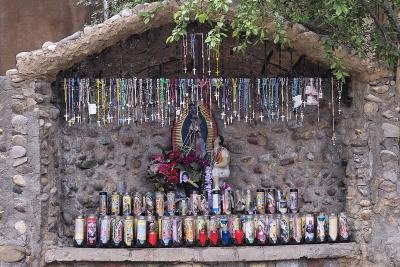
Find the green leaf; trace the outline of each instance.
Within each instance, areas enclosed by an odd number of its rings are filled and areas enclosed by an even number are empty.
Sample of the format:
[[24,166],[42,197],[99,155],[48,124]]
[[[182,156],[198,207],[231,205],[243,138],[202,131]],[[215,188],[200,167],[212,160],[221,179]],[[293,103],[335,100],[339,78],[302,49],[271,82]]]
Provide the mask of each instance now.
[[203,24],[204,23],[208,20],[208,17],[206,13],[200,13],[202,14],[198,14],[197,17],[198,21]]

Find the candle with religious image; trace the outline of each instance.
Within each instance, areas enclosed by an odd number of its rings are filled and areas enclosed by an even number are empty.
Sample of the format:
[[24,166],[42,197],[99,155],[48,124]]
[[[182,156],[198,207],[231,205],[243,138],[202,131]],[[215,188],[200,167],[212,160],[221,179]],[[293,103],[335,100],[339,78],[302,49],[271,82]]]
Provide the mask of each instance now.
[[269,213],[272,214],[276,212],[276,204],[275,193],[275,189],[268,189],[267,192],[267,208]]
[[213,189],[212,196],[213,199],[212,204],[212,210],[213,214],[217,214],[215,215],[221,214],[221,199],[220,190],[216,189],[214,191]]
[[265,198],[265,191],[262,189],[257,189],[256,196],[256,208],[258,213],[261,214],[265,214],[265,207],[266,203]]
[[305,243],[313,243],[315,239],[315,229],[314,216],[312,213],[308,213],[305,217]]
[[266,215],[260,214],[255,216],[257,217],[256,233],[256,238],[257,244],[262,245],[266,244],[267,238],[267,226]]
[[148,215],[147,218],[147,223],[148,227],[147,232],[147,240],[148,244],[152,247],[156,247],[157,246],[158,234],[158,223],[154,215]]
[[156,214],[159,216],[163,216],[164,214],[164,194],[161,192],[156,192],[155,195],[155,202]]
[[327,221],[327,217],[324,213],[320,213],[318,214],[316,222],[317,220],[316,228],[317,230],[316,241],[320,243],[326,241],[326,235]]
[[176,247],[182,246],[183,242],[183,225],[182,218],[179,216],[173,216],[172,219],[172,234],[173,246]]
[[167,211],[170,216],[174,215],[175,213],[175,192],[173,191],[169,191],[167,194]]
[[289,215],[287,214],[281,214],[280,217],[279,223],[280,231],[279,229],[280,235],[280,240],[281,244],[288,244],[290,240],[289,227]]
[[168,247],[172,245],[172,221],[170,217],[166,216],[163,216],[161,220],[161,233],[162,231],[161,238],[161,245],[164,247]]
[[245,231],[245,240],[247,245],[253,245],[255,242],[255,228],[253,215],[246,215],[245,220],[244,233]]
[[145,216],[139,216],[136,221],[136,240],[137,240],[136,244],[138,247],[142,247],[146,246],[147,242],[147,220]]
[[193,246],[195,243],[195,228],[196,230],[194,218],[193,216],[188,216],[184,218],[184,235],[185,245],[188,246]]
[[301,218],[300,214],[296,213],[297,214],[291,214],[290,217],[290,226],[291,232],[290,230],[291,239],[291,243],[294,244],[300,244],[302,240],[302,225]]
[[222,245],[226,246],[230,245],[230,234],[228,228],[228,220],[226,215],[220,217],[220,231],[221,241]]
[[141,193],[139,192],[135,192],[133,195],[133,214],[136,216],[138,216],[142,214],[143,210],[143,197]]
[[297,213],[298,211],[298,190],[296,189],[290,189],[289,198],[289,206],[291,213]]
[[338,217],[339,227],[339,240],[342,241],[349,241],[350,236],[349,232],[349,228],[348,221],[346,214],[344,212],[340,212]]
[[268,217],[268,229],[269,231],[268,242],[270,245],[274,245],[278,243],[279,224],[278,224],[276,215],[274,214],[269,214]]
[[145,197],[145,201],[144,201],[146,213],[146,215],[153,215],[154,211],[155,207],[154,209],[155,204],[154,201],[154,196],[153,192],[146,192]]

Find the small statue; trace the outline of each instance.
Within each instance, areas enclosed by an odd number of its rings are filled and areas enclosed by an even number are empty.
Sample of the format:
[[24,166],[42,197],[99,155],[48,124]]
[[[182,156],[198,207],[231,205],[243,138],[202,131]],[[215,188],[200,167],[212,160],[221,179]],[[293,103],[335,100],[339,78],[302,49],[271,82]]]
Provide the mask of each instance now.
[[310,78],[307,83],[305,87],[305,91],[306,103],[308,105],[318,105],[317,96],[318,98],[318,92],[314,84],[314,79],[312,78]]
[[224,140],[222,136],[218,135],[214,141],[214,163],[212,173],[212,177],[214,185],[214,189],[219,189],[220,187],[220,178],[228,178],[230,175],[229,162],[230,164],[230,156],[229,152],[223,145]]

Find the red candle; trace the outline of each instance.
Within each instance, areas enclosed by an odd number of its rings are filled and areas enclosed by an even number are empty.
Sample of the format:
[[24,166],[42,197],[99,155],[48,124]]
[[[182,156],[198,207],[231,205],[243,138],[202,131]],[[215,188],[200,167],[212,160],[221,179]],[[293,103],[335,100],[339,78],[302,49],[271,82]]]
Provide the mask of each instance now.
[[149,231],[148,237],[148,241],[150,245],[150,246],[155,247],[157,246],[157,233],[153,231],[151,231],[150,233]]
[[199,235],[199,239],[200,245],[204,247],[205,245],[206,247],[207,237],[207,232],[206,234],[205,230],[200,230]]
[[241,230],[236,230],[235,233],[235,244],[237,245],[241,245],[243,242],[243,231]]
[[218,231],[212,230],[210,234],[210,239],[211,245],[216,246],[218,245],[219,237]]

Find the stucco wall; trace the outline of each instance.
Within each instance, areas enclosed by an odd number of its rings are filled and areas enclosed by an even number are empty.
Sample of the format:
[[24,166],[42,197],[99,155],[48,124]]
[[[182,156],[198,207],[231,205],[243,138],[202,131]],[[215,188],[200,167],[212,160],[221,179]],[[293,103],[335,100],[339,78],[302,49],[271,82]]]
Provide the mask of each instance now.
[[49,41],[57,41],[81,28],[88,19],[88,10],[82,7],[77,7],[74,0],[0,0],[0,75],[4,75],[5,71],[15,66],[15,55],[20,52],[25,51],[29,51],[41,47],[44,42]]

